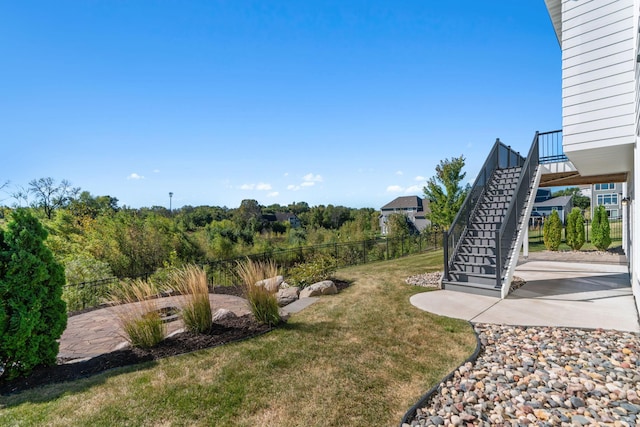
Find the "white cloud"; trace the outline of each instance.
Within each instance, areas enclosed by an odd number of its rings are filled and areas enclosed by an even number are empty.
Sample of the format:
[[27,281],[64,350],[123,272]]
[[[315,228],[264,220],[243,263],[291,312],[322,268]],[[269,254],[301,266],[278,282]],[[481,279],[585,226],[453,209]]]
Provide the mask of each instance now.
[[315,182],[310,181],[306,181],[302,183],[301,184],[300,186],[304,187],[308,187],[316,185],[315,184]]
[[413,179],[416,181],[426,181],[427,179],[425,177],[421,176],[417,176]]
[[240,186],[241,191],[242,190],[253,190],[255,188],[255,184],[244,184]]
[[286,177],[290,175],[288,174],[290,173],[286,172],[282,175]]
[[131,173],[127,178],[129,180],[140,180],[145,179],[145,177],[138,174],[134,172],[135,173]]
[[403,171],[399,170],[395,172],[395,174],[401,176],[403,175]]
[[292,191],[296,191],[300,189],[300,186],[298,186],[290,184],[290,185],[287,186],[287,189]]
[[388,186],[386,191],[388,192],[392,192],[399,193],[403,191],[403,189],[401,186],[395,185],[392,185]]
[[279,192],[275,191],[273,192],[271,192],[267,194],[267,197],[277,197],[279,194]]
[[153,172],[156,173],[160,173],[160,170],[158,169],[154,169]]
[[270,184],[264,183],[258,183],[256,187],[256,190],[263,191],[268,191],[272,189],[272,187]]
[[406,193],[418,193],[422,191],[422,187],[421,187],[417,185],[407,187],[404,191]]
[[313,173],[309,173],[303,177],[303,180],[306,182],[322,182],[323,180],[322,176],[318,174],[314,175]]

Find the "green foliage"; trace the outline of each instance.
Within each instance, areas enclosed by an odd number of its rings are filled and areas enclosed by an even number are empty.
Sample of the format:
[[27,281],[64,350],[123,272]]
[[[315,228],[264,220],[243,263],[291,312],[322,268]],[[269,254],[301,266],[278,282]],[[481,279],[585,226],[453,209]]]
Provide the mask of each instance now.
[[133,318],[127,321],[122,324],[123,329],[133,347],[150,348],[154,347],[164,339],[165,330],[159,312],[149,312],[139,317]]
[[63,288],[63,293],[62,298],[66,303],[68,311],[75,311],[86,307],[97,306],[107,301],[109,294],[109,287],[104,285],[96,286],[77,286],[78,284],[86,282],[95,282],[113,277],[109,265],[88,255],[81,254],[66,263],[65,268],[66,281],[68,285]]
[[429,201],[429,211],[425,216],[430,220],[433,225],[442,229],[448,229],[456,216],[469,191],[469,185],[463,187],[461,183],[464,179],[466,175],[462,170],[465,164],[465,158],[461,155],[460,157],[442,160],[436,168],[436,175],[430,178],[423,190],[426,197]]
[[31,180],[29,183],[29,193],[33,194],[36,200],[34,203],[35,206],[42,208],[47,218],[52,219],[53,213],[56,209],[68,206],[71,201],[77,196],[80,191],[79,187],[75,188],[71,186],[70,182],[66,180],[62,180],[58,185],[52,177]]
[[610,226],[607,213],[605,208],[603,205],[599,205],[594,211],[594,217],[592,221],[592,242],[597,249],[603,251],[607,250],[611,243],[610,232]]
[[64,268],[54,260],[53,253],[43,244],[48,234],[38,220],[26,210],[19,209],[14,212],[6,230],[0,230],[0,366],[4,371],[4,376],[9,379],[28,374],[37,365],[55,365],[59,347],[58,340],[66,327],[67,319],[65,303],[62,299],[62,289],[65,283]]
[[584,219],[580,208],[575,207],[567,217],[566,234],[566,243],[574,250],[580,250],[585,242],[585,234]]
[[292,286],[306,287],[323,280],[329,279],[336,270],[336,261],[332,256],[321,254],[316,254],[312,259],[306,262],[300,263],[291,268],[287,273],[286,281]]
[[388,229],[387,236],[390,238],[407,237],[414,234],[417,234],[418,232],[412,222],[408,219],[406,215],[398,213],[394,213],[387,217],[387,225]]
[[559,216],[558,212],[555,210],[553,210],[550,216],[546,220],[543,227],[543,238],[545,246],[548,250],[557,251],[559,247],[561,242],[562,230],[562,223]]

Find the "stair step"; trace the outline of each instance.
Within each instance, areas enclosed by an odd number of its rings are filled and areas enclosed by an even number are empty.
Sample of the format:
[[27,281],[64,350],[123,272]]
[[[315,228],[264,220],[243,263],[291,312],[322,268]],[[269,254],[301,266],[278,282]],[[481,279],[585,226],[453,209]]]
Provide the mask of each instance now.
[[494,286],[489,285],[465,282],[451,281],[446,281],[442,280],[442,288],[448,290],[459,292],[469,293],[477,295],[481,295],[495,297],[500,298],[501,294],[501,289]]
[[450,276],[452,280],[461,282],[482,284],[486,285],[495,286],[496,282],[496,274],[476,273],[468,273],[456,271],[450,271]]

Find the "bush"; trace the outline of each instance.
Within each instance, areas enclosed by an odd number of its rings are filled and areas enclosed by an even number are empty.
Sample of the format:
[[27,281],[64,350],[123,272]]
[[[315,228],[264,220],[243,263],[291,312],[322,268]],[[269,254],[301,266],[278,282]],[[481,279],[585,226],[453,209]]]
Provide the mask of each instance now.
[[133,347],[150,348],[155,346],[164,339],[166,328],[160,316],[159,307],[156,288],[150,282],[142,280],[136,280],[127,286],[122,287],[115,291],[111,301],[118,303],[125,303],[117,308],[117,315],[121,326],[127,338]]
[[270,292],[263,286],[255,286],[258,281],[277,276],[278,274],[277,267],[273,261],[265,262],[259,262],[248,259],[244,263],[238,262],[237,267],[237,271],[238,275],[244,283],[245,297],[248,300],[250,309],[256,320],[262,323],[272,325],[277,325],[281,321],[277,299],[275,293]]
[[561,242],[562,228],[562,224],[560,220],[558,212],[554,209],[551,214],[547,219],[544,224],[543,231],[543,238],[545,247],[549,250],[553,251],[557,251],[559,247]]
[[172,276],[172,280],[175,290],[186,296],[186,301],[182,309],[182,315],[185,327],[189,331],[195,333],[205,333],[211,329],[212,321],[212,312],[209,297],[209,290],[206,273],[203,269],[194,265],[191,265],[175,271]]
[[62,289],[65,283],[64,268],[54,260],[53,253],[43,244],[48,234],[38,220],[27,211],[18,208],[13,214],[5,232],[0,228],[0,375],[10,379],[29,374],[34,367],[41,365],[55,365],[59,347],[58,340],[67,326],[66,306],[62,298]]
[[566,230],[566,243],[574,250],[579,250],[585,244],[585,237],[584,220],[580,208],[575,207],[568,216]]
[[336,269],[336,260],[331,256],[327,255],[317,254],[309,261],[298,264],[291,268],[287,273],[287,282],[292,285],[302,287],[306,287],[323,280],[329,279]]
[[592,242],[597,249],[603,251],[607,250],[611,243],[610,232],[610,226],[607,213],[605,208],[603,205],[599,205],[594,211],[594,216],[592,224]]

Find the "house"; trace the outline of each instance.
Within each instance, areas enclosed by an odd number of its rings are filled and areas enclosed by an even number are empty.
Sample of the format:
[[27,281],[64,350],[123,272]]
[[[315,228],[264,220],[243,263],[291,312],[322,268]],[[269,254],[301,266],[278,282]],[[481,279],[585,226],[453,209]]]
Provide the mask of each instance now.
[[399,213],[405,215],[409,221],[413,224],[418,231],[421,231],[427,227],[430,223],[430,221],[426,219],[425,215],[428,211],[428,200],[415,196],[405,196],[401,197],[398,197],[381,208],[381,214],[379,218],[380,229],[382,234],[385,235],[388,233],[387,224],[387,220],[390,215]]
[[611,215],[617,210],[623,221],[623,249],[627,255],[636,305],[640,310],[640,257],[633,247],[640,239],[640,211],[636,203],[636,182],[640,182],[640,151],[637,146],[640,133],[639,20],[640,0],[596,1],[578,1],[544,0],[562,53],[562,148],[568,160],[586,183],[598,185],[593,187],[595,206],[599,201],[610,209]]
[[593,218],[594,209],[600,205],[604,205],[608,216],[611,219],[617,219],[621,218],[622,208],[623,183],[600,183],[592,185],[591,196],[591,218]]
[[297,228],[301,227],[301,223],[299,218],[295,214],[286,212],[277,212],[275,213],[269,213],[262,216],[264,220],[270,223],[287,223],[293,228]]
[[555,210],[557,211],[563,224],[565,222],[568,215],[573,207],[572,196],[567,196],[551,197],[551,191],[547,189],[538,189],[531,216],[531,218],[546,218]]

